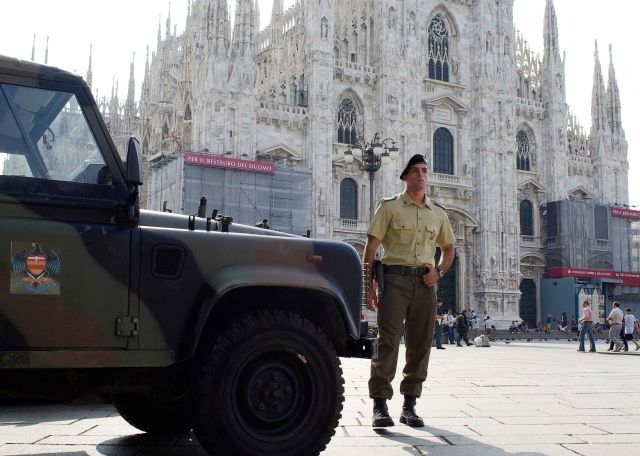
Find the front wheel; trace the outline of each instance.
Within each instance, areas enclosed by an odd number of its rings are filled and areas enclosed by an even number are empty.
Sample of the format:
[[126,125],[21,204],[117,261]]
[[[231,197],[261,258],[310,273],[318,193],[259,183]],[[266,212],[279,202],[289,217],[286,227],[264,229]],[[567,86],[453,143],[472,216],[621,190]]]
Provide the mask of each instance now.
[[272,455],[314,455],[323,450],[334,433],[341,413],[344,389],[340,362],[332,345],[323,333],[309,321],[295,314],[282,311],[261,311],[241,317],[222,330],[215,341],[201,351],[195,372],[191,395],[193,411],[194,431],[203,447],[211,454]]

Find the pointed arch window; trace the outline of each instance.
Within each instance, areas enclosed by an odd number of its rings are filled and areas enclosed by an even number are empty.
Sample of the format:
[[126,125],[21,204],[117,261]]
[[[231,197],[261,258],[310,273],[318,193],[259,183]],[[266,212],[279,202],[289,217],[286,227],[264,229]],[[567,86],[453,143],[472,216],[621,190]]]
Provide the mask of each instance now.
[[351,98],[344,98],[339,106],[337,118],[338,131],[337,132],[338,136],[337,140],[339,143],[352,144],[356,142],[357,136],[357,112],[355,104]]
[[517,170],[531,171],[531,166],[530,141],[529,136],[526,131],[522,130],[517,132],[516,140],[517,144]]
[[436,15],[431,21],[428,28],[428,74],[429,78],[449,82],[449,32],[444,21],[440,15]]
[[533,222],[533,206],[530,201],[525,199],[521,201],[520,206],[520,227],[521,235],[526,236],[533,236],[534,231]]
[[453,138],[450,132],[445,128],[439,128],[435,131],[433,140],[434,150],[433,171],[436,173],[454,175],[453,142]]
[[343,219],[358,220],[357,195],[357,185],[354,179],[346,178],[342,180],[340,187],[340,218]]

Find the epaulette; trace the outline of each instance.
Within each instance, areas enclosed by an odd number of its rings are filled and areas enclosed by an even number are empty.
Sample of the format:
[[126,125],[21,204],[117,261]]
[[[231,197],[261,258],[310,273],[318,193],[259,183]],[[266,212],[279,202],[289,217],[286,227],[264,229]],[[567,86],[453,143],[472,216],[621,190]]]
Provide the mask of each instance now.
[[402,195],[400,194],[398,194],[390,197],[386,197],[382,198],[382,201],[389,202],[389,201],[393,201],[397,199]]
[[435,200],[431,200],[431,202],[442,209],[446,211],[446,208],[442,205],[436,201]]

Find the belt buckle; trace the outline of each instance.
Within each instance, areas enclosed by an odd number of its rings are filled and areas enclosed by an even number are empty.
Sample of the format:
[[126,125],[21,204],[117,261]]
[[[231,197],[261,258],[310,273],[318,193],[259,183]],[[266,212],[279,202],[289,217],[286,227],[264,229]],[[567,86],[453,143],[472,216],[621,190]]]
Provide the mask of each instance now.
[[409,274],[412,275],[418,275],[419,269],[419,267],[417,266],[409,266]]

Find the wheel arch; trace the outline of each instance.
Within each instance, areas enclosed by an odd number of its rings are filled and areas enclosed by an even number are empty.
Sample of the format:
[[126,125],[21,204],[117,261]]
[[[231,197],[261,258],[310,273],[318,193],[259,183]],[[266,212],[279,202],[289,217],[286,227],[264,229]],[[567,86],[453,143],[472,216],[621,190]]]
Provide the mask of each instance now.
[[295,313],[307,319],[317,326],[328,338],[339,355],[347,354],[347,341],[356,329],[349,327],[350,317],[344,304],[339,297],[327,290],[288,286],[262,284],[258,285],[242,284],[225,290],[217,294],[215,289],[205,286],[199,296],[201,302],[194,310],[193,325],[185,331],[182,344],[176,354],[176,361],[183,361],[193,356],[204,341],[210,340],[216,332],[228,322],[238,316],[256,311],[268,309],[276,309]]

